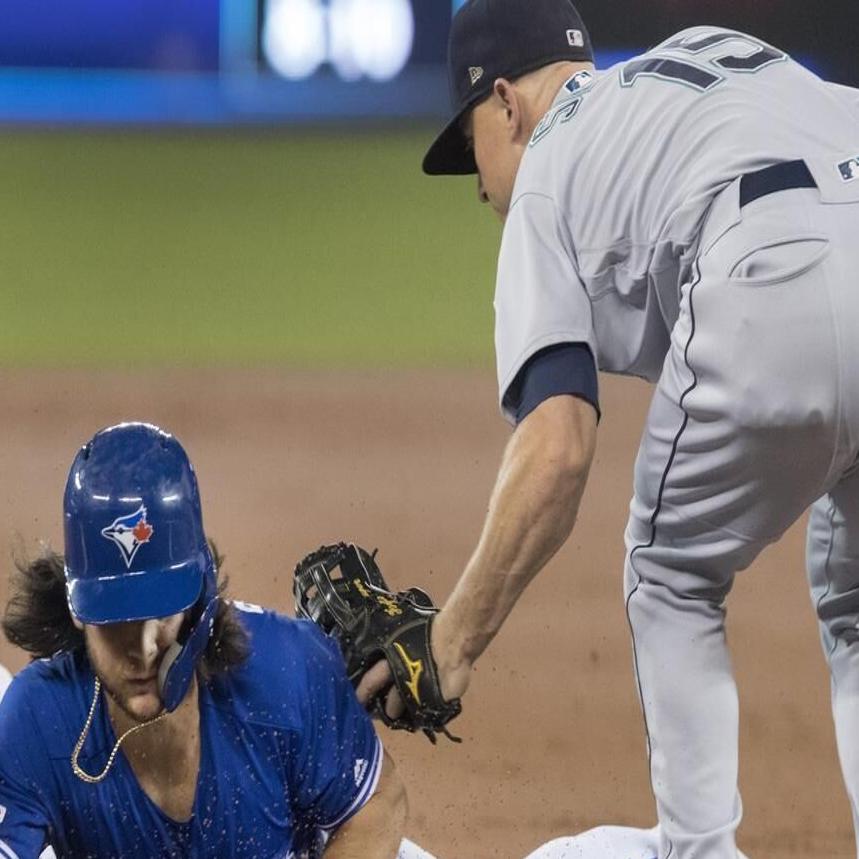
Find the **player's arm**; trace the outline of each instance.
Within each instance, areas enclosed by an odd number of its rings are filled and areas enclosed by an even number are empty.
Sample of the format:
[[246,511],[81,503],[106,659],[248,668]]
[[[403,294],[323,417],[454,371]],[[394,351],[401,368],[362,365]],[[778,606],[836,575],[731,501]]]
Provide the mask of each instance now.
[[[479,541],[450,599],[433,623],[431,644],[446,698],[459,697],[468,685],[471,665],[487,647],[527,585],[571,533],[594,452],[599,405],[591,302],[577,271],[568,231],[553,201],[543,194],[525,194],[512,206],[505,224],[496,285],[496,349],[502,412],[517,427],[505,451]],[[389,682],[385,664],[371,668],[357,689],[362,700],[368,700]],[[385,698],[388,715],[395,716],[402,707],[396,689]]]
[[441,672],[444,697],[458,696],[467,688],[471,665],[484,652],[526,587],[571,534],[594,453],[598,412],[597,385],[591,300],[579,275],[570,229],[554,201],[543,193],[524,193],[512,205],[506,221],[499,259],[495,299],[496,319],[495,338],[502,411],[517,426],[504,454],[478,543],[452,595],[433,624],[432,648]]
[[393,859],[397,856],[399,845],[403,835],[407,813],[407,802],[406,793],[392,760],[386,751],[376,791],[359,811],[335,833],[325,852],[325,859]]
[[445,698],[459,697],[467,687],[472,666],[494,637],[525,588],[571,534],[595,449],[597,413],[593,405],[578,396],[560,395],[543,400],[517,427],[504,454],[479,542],[454,591],[432,626],[432,646],[442,679]]
[[328,835],[330,847],[325,853],[326,858],[363,857],[370,859],[394,859],[403,833],[406,810],[405,794],[392,760],[384,751],[371,720],[358,699],[347,675],[338,644],[311,622],[297,622],[292,627],[302,640],[307,668],[307,694],[301,699],[303,732],[294,736],[290,766],[294,779],[289,786],[293,804],[305,822]]
[[45,746],[44,740],[37,733],[36,722],[24,698],[20,684],[12,684],[8,695],[0,706],[0,857],[17,857],[21,859],[38,859],[42,854],[51,828],[38,785],[49,783],[48,773],[43,771],[41,781],[31,767]]
[[0,828],[0,857],[15,857],[15,859],[55,859],[55,853],[47,843],[49,825],[39,805],[31,800],[25,799],[9,788],[7,784],[6,789],[0,788],[0,810],[2,817]]

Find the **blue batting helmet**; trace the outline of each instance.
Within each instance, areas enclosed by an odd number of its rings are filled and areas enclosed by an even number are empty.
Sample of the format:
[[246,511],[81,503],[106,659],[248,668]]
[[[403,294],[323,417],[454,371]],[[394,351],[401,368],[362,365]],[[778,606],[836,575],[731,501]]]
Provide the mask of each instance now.
[[179,441],[159,428],[147,423],[124,423],[102,430],[80,449],[71,467],[64,495],[65,569],[68,603],[73,616],[85,624],[102,624],[143,620],[172,615],[187,610],[207,594],[211,597],[216,587],[214,562],[203,529],[199,492],[193,468]]

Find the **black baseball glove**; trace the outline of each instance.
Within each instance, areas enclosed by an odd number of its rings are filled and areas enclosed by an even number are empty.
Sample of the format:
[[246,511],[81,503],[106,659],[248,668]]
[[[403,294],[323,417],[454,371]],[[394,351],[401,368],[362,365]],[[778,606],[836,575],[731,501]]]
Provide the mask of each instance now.
[[395,593],[389,589],[372,555],[354,544],[339,543],[325,546],[308,555],[297,564],[294,575],[294,592],[297,615],[311,620],[338,641],[351,682],[356,686],[366,671],[383,657],[387,662],[405,706],[404,714],[393,720],[385,713],[384,700],[390,687],[380,691],[368,705],[368,709],[390,727],[410,731],[422,730],[434,744],[437,731],[458,742],[444,726],[461,712],[460,699],[446,701],[443,697],[436,665],[430,647],[430,630],[437,608],[425,592],[415,587]]

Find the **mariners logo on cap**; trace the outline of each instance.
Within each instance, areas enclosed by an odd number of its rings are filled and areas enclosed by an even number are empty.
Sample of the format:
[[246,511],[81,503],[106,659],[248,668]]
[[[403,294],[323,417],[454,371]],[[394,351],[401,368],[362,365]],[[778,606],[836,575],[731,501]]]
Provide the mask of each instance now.
[[147,512],[145,506],[141,505],[134,513],[119,517],[110,525],[101,531],[102,536],[116,544],[119,548],[127,567],[129,568],[140,546],[150,541],[155,528],[146,521]]

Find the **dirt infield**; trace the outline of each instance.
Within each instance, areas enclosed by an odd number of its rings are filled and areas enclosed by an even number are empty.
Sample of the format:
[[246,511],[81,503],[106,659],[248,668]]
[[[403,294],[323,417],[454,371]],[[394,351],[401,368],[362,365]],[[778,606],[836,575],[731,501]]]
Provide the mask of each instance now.
[[[187,446],[200,476],[207,528],[225,554],[235,596],[289,610],[291,570],[296,559],[320,543],[346,537],[380,549],[380,562],[394,585],[422,584],[440,600],[447,595],[477,536],[508,429],[496,413],[493,375],[486,372],[289,373],[211,370],[144,374],[15,372],[0,376],[3,410],[0,416],[0,511],[5,559],[22,547],[35,552],[39,536],[59,545],[61,492],[74,449],[98,427],[123,419],[150,419],[174,431]],[[646,771],[643,729],[634,692],[629,643],[621,596],[622,541],[635,447],[649,392],[643,383],[603,379],[604,413],[596,462],[576,531],[570,543],[532,586],[481,663],[457,728],[465,743],[434,748],[421,737],[383,734],[410,790],[412,838],[443,859],[518,858],[543,841],[606,822],[650,826],[654,818]],[[829,687],[802,569],[803,531],[795,528],[739,579],[729,603],[729,631],[741,693],[741,784],[746,812],[739,843],[755,859],[854,856],[850,815],[838,770],[829,710]],[[0,661],[19,669],[24,656],[1,643]]]

